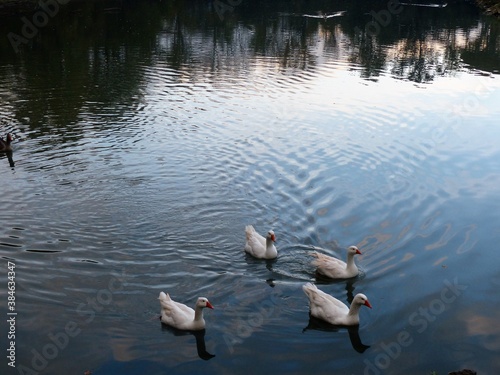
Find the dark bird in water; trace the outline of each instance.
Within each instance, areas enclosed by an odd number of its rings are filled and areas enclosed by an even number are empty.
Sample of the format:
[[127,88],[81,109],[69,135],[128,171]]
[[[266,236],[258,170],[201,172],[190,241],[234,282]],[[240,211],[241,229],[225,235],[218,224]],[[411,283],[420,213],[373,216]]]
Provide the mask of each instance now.
[[7,151],[11,151],[12,149],[11,147],[12,137],[10,133],[6,135],[6,140],[4,140],[1,136],[0,139],[0,152]]

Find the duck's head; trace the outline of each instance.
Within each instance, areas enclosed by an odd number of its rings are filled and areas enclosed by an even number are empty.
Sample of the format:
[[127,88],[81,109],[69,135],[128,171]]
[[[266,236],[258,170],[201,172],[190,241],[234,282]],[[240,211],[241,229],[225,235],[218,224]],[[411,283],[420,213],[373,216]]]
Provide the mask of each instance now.
[[364,305],[370,308],[372,308],[372,307],[366,295],[359,293],[354,298],[352,304],[355,304]]
[[207,298],[203,297],[199,297],[196,304],[197,307],[205,308],[206,307],[208,308],[213,309],[213,307]]
[[361,255],[362,254],[359,249],[355,246],[350,246],[348,249],[348,254],[354,255],[359,254]]
[[266,238],[269,239],[274,242],[276,241],[276,237],[274,231],[272,230],[271,229],[268,233]]

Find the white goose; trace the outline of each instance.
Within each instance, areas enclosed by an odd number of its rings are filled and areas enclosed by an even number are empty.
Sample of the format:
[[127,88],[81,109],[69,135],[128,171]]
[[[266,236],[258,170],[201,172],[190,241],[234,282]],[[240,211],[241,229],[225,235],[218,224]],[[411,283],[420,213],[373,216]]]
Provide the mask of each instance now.
[[333,257],[323,254],[315,252],[309,254],[317,259],[312,261],[312,265],[316,266],[318,273],[329,278],[336,279],[345,279],[354,277],[358,275],[359,271],[354,261],[354,256],[361,253],[356,246],[350,246],[347,250],[347,263]]
[[207,307],[213,310],[213,307],[206,297],[199,297],[196,303],[195,310],[183,304],[173,301],[170,297],[168,293],[161,292],[158,299],[160,300],[161,308],[161,322],[178,329],[183,330],[201,330],[205,328],[205,322],[203,318],[203,308]]
[[304,293],[308,296],[310,304],[310,314],[314,317],[325,321],[333,325],[350,326],[355,325],[359,325],[359,310],[362,305],[364,305],[370,308],[372,307],[367,298],[364,294],[357,294],[354,298],[349,309],[344,303],[320,290],[316,286],[311,283],[308,283],[303,286]]
[[271,229],[265,238],[255,231],[252,225],[248,225],[245,227],[246,237],[246,242],[244,250],[249,254],[256,258],[265,259],[275,259],[277,256],[277,249],[273,243],[277,240],[274,233]]

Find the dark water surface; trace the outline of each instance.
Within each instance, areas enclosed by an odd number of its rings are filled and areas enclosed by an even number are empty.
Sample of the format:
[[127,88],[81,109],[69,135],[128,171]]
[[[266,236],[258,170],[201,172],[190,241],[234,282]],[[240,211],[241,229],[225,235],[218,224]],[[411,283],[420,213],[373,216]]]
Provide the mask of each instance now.
[[[0,24],[0,134],[13,133],[13,155],[0,154],[1,350],[8,349],[8,262],[15,263],[15,370],[4,354],[0,360],[1,374],[117,374],[281,374],[443,374],[466,367],[487,375],[500,373],[500,273],[498,247],[500,240],[500,66],[499,21],[483,16],[468,2],[448,2],[447,6],[396,6],[383,2],[219,1],[70,2],[62,5],[45,21],[39,7],[22,15],[3,14]],[[359,292],[367,295],[374,309],[362,308],[359,330],[325,328],[309,320],[307,299],[300,287],[307,281],[318,281],[320,288],[346,302]],[[207,296],[216,309],[205,312],[207,331],[197,336],[176,332],[159,324],[159,291],[169,292],[174,299],[192,306],[198,296]],[[355,244],[364,253],[356,259],[363,274],[347,282],[316,280],[308,252],[315,249],[344,258],[346,246]],[[261,232],[275,230],[279,257],[274,262],[256,261],[244,255],[244,227],[251,223]],[[23,18],[40,24],[34,37],[23,36]],[[27,40],[13,46],[10,32]]]

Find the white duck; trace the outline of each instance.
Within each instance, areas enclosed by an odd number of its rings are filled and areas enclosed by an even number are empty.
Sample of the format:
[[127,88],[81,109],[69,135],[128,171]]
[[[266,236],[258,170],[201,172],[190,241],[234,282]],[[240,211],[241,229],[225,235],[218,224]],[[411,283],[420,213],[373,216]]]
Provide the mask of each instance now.
[[199,297],[196,303],[195,310],[183,304],[173,301],[170,297],[168,293],[161,292],[158,299],[160,300],[161,308],[161,322],[178,329],[183,330],[201,330],[205,328],[205,322],[203,318],[203,308],[207,307],[213,310],[213,307],[206,297]]
[[354,298],[349,309],[344,303],[320,290],[316,286],[311,283],[308,283],[303,286],[304,293],[308,296],[310,304],[310,314],[314,317],[325,321],[333,325],[350,326],[355,325],[359,325],[359,310],[362,305],[364,305],[370,308],[372,307],[367,298],[364,294],[357,294]]
[[316,266],[318,273],[329,278],[336,279],[345,279],[354,277],[358,275],[359,271],[354,261],[354,256],[361,253],[356,246],[350,246],[347,250],[347,263],[336,258],[315,252],[309,254],[317,259],[312,261],[312,265]]
[[255,231],[252,225],[248,225],[245,227],[246,237],[246,242],[244,250],[249,254],[256,258],[265,259],[275,259],[277,256],[277,249],[273,243],[277,240],[274,233],[271,229],[265,238]]

